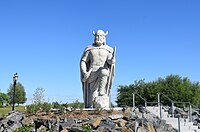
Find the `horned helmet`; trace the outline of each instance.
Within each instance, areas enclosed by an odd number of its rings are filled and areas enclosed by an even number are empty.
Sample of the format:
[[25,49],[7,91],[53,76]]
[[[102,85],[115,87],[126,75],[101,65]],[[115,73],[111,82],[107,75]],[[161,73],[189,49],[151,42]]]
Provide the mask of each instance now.
[[[107,44],[106,43],[106,36],[108,35],[108,31],[104,32],[103,30],[97,30],[95,33],[93,30],[93,34],[94,36],[101,35],[103,36],[103,42],[104,40],[103,45]],[[95,40],[96,42],[96,37]]]

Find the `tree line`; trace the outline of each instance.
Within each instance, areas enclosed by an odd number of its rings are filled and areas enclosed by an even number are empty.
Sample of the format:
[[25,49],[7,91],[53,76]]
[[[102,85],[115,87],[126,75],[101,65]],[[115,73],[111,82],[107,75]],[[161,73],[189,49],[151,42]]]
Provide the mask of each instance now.
[[[117,93],[117,98],[116,102],[118,106],[126,105],[128,106],[132,106],[133,104],[133,92],[138,94],[149,102],[156,102],[148,105],[154,105],[157,101],[158,95],[156,94],[160,93],[161,94],[161,104],[170,106],[171,104],[170,99],[176,102],[189,102],[197,106],[198,107],[200,107],[200,83],[198,82],[193,82],[187,77],[182,77],[178,75],[169,75],[164,78],[159,77],[158,79],[150,82],[145,82],[145,80],[144,79],[140,80],[135,80],[133,84],[127,85],[119,85],[117,89],[118,95]],[[14,104],[24,104],[27,100],[24,86],[19,82],[16,85],[15,100]],[[0,107],[1,107],[6,104],[9,105],[13,103],[12,101],[13,95],[13,86],[11,83],[7,91],[7,93],[4,93],[0,92]],[[33,96],[33,103],[44,102],[44,89],[42,88],[37,88],[34,93]],[[143,100],[137,96],[135,96],[135,103],[136,105],[140,105],[144,104],[144,100]]]
[[[161,95],[161,104],[171,106],[171,102],[169,99],[176,102],[189,102],[193,104],[198,107],[200,107],[200,83],[198,82],[194,82],[190,81],[190,79],[186,77],[182,77],[178,75],[169,75],[164,78],[161,78],[161,77],[154,81],[149,82],[145,82],[145,80],[137,80],[133,82],[135,83],[128,85],[119,85],[117,91],[118,93],[116,102],[118,106],[126,105],[128,106],[132,106],[133,104],[133,92],[138,94],[144,98],[148,102],[157,102],[158,95],[156,94],[160,93]],[[144,100],[143,100],[137,96],[135,96],[135,103],[136,105],[140,105],[144,104]],[[188,105],[185,103],[181,103],[183,104],[176,104],[179,105]],[[152,104],[147,104],[150,105]]]
[[[14,96],[15,98],[14,103],[19,105],[20,104],[24,104],[26,102],[27,98],[26,99],[26,94],[24,86],[19,82],[18,82],[15,87],[15,96]],[[14,92],[13,84],[10,84],[9,89],[8,87],[7,93],[0,92],[0,107],[3,107],[4,106],[13,104],[13,90]]]

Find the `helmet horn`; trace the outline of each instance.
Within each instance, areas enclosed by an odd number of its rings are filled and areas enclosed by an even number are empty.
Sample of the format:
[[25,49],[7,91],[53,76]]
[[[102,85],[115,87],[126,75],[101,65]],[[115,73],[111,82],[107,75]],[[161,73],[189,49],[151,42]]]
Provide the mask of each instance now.
[[95,32],[93,30],[93,34],[95,37]]
[[108,31],[106,31],[105,36],[109,35],[108,34]]

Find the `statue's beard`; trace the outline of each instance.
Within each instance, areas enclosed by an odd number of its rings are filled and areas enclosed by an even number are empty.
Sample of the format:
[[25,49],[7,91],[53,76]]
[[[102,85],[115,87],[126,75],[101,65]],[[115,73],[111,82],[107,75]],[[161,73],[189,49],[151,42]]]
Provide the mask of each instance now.
[[95,41],[95,43],[98,47],[99,46],[103,45],[103,42],[99,41]]

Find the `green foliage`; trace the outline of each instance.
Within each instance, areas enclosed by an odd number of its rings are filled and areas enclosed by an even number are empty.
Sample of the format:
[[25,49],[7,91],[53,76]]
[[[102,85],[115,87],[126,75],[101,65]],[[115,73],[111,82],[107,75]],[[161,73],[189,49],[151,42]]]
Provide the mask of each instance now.
[[28,105],[26,111],[28,113],[32,114],[36,114],[40,109],[40,104],[30,104],[32,105]]
[[85,106],[84,103],[80,103],[79,106],[80,110],[82,111],[83,110]]
[[61,106],[66,108],[70,105],[68,103],[64,103],[60,105],[63,105]]
[[92,127],[88,124],[84,124],[80,127],[82,127],[82,131],[85,132],[92,132]]
[[84,107],[84,103],[79,102],[79,100],[76,100],[76,101],[68,105],[71,106],[73,110],[76,110],[78,108],[83,109]]
[[[15,104],[16,102],[19,106],[19,104],[24,104],[26,102],[27,98],[26,97],[26,93],[24,87],[21,83],[18,82],[16,85],[15,90]],[[13,90],[14,92],[13,84],[10,84],[9,88],[7,92],[8,97],[10,101],[9,102],[11,105],[13,102],[12,103],[13,99],[12,101],[13,98]]]
[[13,132],[30,132],[32,129],[33,131],[34,125],[30,124],[31,125],[25,125],[20,128],[19,128]]
[[61,104],[60,104],[56,101],[57,102],[52,102],[52,107],[58,109],[60,109],[62,107]]
[[43,111],[47,113],[51,111],[50,110],[52,107],[53,106],[49,103],[45,102],[42,104],[41,105],[42,112]]
[[[126,86],[120,85],[117,90],[118,94],[116,103],[120,106],[123,105],[132,106],[133,92],[138,94],[144,98],[149,102],[157,102],[157,93],[161,93],[161,103],[165,105],[171,105],[169,98],[174,101],[183,102],[189,102],[195,105],[200,106],[200,86],[199,82],[192,82],[186,77],[181,77],[177,75],[170,75],[165,78],[158,78],[157,80],[150,82],[144,82],[144,80],[135,81],[134,84],[128,85],[130,86],[124,85]],[[135,101],[136,105],[143,104],[144,104],[144,101],[136,95],[135,96]]]
[[53,102],[52,104],[52,108],[57,109],[59,110],[57,112],[63,113],[65,109],[65,105],[67,104],[61,104],[57,102]]
[[4,105],[8,105],[6,104],[10,102],[8,95],[4,93],[0,92],[0,107],[1,109]]
[[[12,110],[12,106],[6,106],[2,108],[0,108],[0,117],[2,115],[6,115]],[[25,106],[17,106],[16,105],[15,110],[22,112],[24,112],[25,108]]]
[[34,93],[33,95],[33,99],[32,100],[33,104],[42,104],[44,101],[44,90],[45,92],[44,88],[37,88]]
[[1,113],[0,116],[0,118],[5,118],[6,116],[6,114],[5,113]]
[[117,90],[118,94],[116,104],[117,102],[118,106],[126,105],[129,106],[132,104],[132,99],[133,87],[132,89],[133,85],[128,85],[130,86],[124,85],[126,86],[120,85],[118,89]]
[[43,102],[45,103],[40,104],[42,103],[36,104],[27,105],[26,112],[31,114],[35,114],[39,111],[42,111],[47,113],[50,112],[51,107],[52,109],[52,104],[51,103]]

